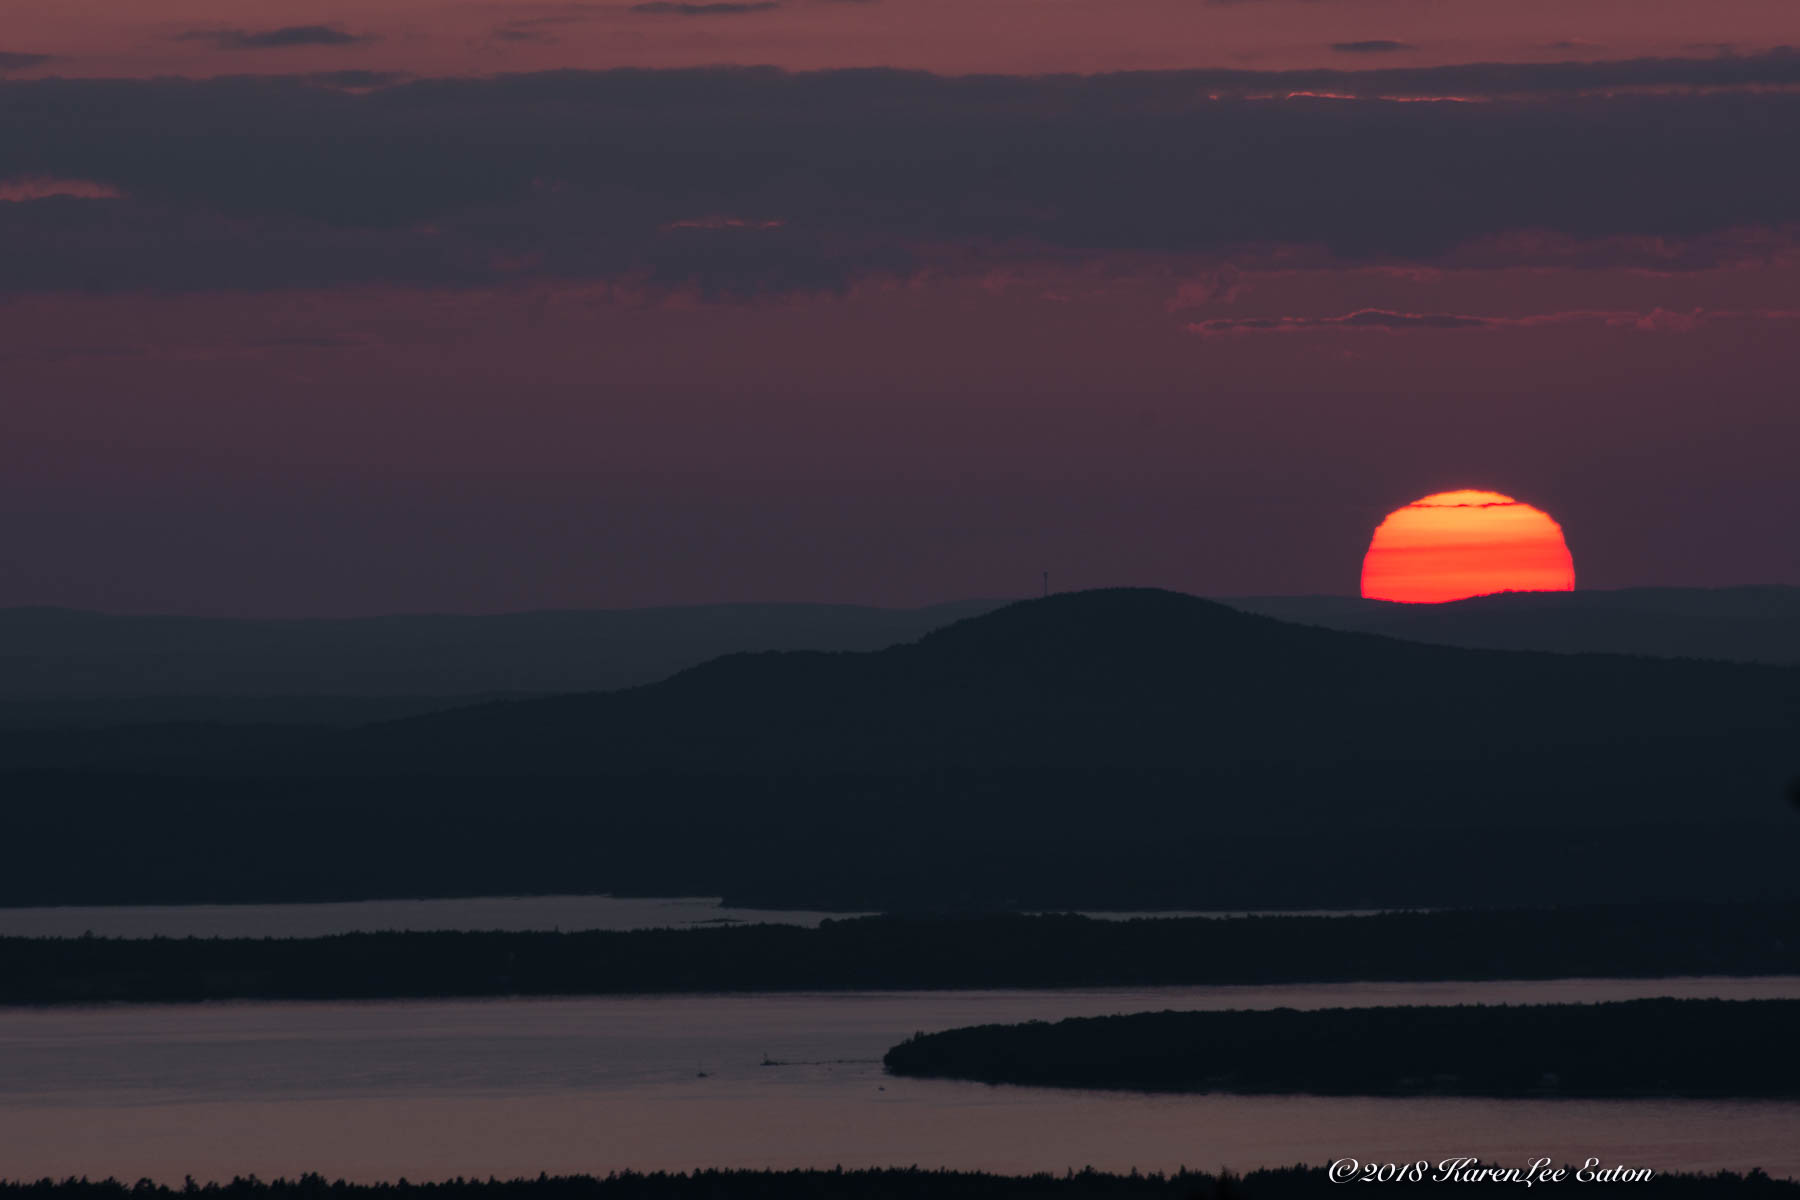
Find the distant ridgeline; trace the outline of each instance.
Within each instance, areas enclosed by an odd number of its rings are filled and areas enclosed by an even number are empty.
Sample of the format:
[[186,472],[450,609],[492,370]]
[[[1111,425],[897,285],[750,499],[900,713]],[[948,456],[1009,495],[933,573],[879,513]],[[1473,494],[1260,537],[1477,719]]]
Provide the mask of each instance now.
[[1242,597],[1224,601],[1236,608],[1293,622],[1439,644],[1475,648],[1684,657],[1800,665],[1800,587],[1749,586],[1726,588],[1643,588],[1500,594],[1441,604],[1402,604],[1335,596]]
[[727,653],[782,650],[869,651],[906,641],[1004,602],[975,600],[906,610],[821,604],[726,604],[617,610],[527,612],[476,616],[406,615],[343,619],[232,619],[168,616],[127,616],[49,608],[0,609],[0,723],[93,725],[108,720],[204,719],[347,723],[469,703],[471,697],[606,690],[649,683]]
[[1800,772],[1800,667],[1448,648],[1286,623],[1170,592],[1134,590],[1068,594],[1016,604],[881,651],[735,654],[631,690],[481,705],[354,728],[199,723],[0,732],[0,836],[18,857],[0,882],[0,903],[270,900],[525,893],[724,894],[741,903],[826,908],[1207,908],[1372,907],[1800,897],[1800,816],[1788,794]]
[[[1001,607],[1009,601],[972,600],[907,610],[821,604],[724,604],[618,610],[556,611],[469,616],[419,614],[345,619],[248,619],[114,615],[53,608],[0,608],[0,724],[15,726],[176,719],[352,723],[470,702],[469,698],[606,690],[651,683],[724,654],[782,650],[874,651]],[[1223,604],[1290,622],[1464,647],[1629,654],[1800,664],[1800,588],[1768,586],[1711,589],[1659,588],[1504,594],[1443,604],[1409,605],[1338,596],[1240,597]]]
[[311,939],[0,939],[0,1003],[30,1004],[276,998],[299,999],[851,989],[1113,987],[1404,980],[1454,980],[1800,974],[1800,904],[1618,907],[1570,910],[1466,911],[1334,917],[1296,916],[1105,921],[1078,916],[880,917],[826,922],[818,929],[771,925],[583,933],[463,932],[351,934]]
[[1595,1004],[1501,1005],[1150,1013],[963,1028],[916,1036],[888,1051],[883,1063],[894,1074],[963,1078],[995,1083],[1168,1091],[1295,1092],[1333,1094],[1447,1094],[1586,1097],[1609,1096],[1761,1097],[1800,1095],[1800,1000],[1698,1000],[1648,999]]

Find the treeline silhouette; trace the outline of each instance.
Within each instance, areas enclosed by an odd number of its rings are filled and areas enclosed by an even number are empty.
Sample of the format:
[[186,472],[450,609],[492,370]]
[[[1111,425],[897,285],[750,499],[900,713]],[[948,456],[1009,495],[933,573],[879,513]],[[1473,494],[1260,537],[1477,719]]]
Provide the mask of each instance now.
[[[1170,1174],[1080,1172],[1015,1176],[945,1170],[903,1169],[758,1171],[746,1170],[700,1170],[689,1173],[619,1173],[603,1177],[584,1176],[365,1185],[327,1181],[319,1175],[265,1182],[249,1176],[224,1183],[172,1188],[154,1183],[76,1180],[0,1183],[0,1200],[964,1200],[1283,1200],[1338,1194],[1324,1167],[1296,1166],[1244,1173],[1183,1171]],[[1759,1169],[1741,1173],[1659,1173],[1631,1185],[1631,1194],[1664,1197],[1800,1197],[1800,1182],[1772,1178]],[[1403,1185],[1406,1196],[1465,1196],[1467,1183],[1424,1182]]]
[[968,1079],[994,1083],[1176,1091],[1295,1092],[1331,1094],[1469,1094],[1478,1095],[1754,1097],[1800,1095],[1800,1000],[1698,1000],[1649,999],[1592,1004],[1340,1008],[1323,1010],[1164,1012],[963,1028],[918,1035],[888,1051],[883,1063],[893,1074]]
[[0,1002],[183,1001],[234,998],[347,998],[818,989],[1130,986],[1404,980],[1800,974],[1800,905],[1619,906],[1571,910],[1455,911],[1349,916],[1269,916],[1108,921],[1073,915],[957,917],[880,917],[827,921],[816,929],[769,925],[619,932],[443,932],[350,934],[314,939],[220,939],[0,938]]

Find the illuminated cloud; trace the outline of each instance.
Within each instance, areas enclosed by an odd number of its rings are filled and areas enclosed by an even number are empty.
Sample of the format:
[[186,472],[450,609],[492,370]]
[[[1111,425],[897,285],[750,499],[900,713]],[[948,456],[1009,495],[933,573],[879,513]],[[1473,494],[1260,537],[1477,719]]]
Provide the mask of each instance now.
[[41,176],[21,176],[10,178],[0,178],[0,202],[22,203],[55,198],[94,199],[118,199],[121,195],[118,189],[109,184],[83,179],[69,179]]

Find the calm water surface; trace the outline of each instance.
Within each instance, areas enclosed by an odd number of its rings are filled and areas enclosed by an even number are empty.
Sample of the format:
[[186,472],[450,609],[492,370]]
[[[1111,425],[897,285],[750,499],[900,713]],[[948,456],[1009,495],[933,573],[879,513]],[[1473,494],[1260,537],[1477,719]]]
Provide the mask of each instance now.
[[1482,1002],[1592,1001],[1643,996],[1800,997],[1800,978],[1345,985],[1064,991],[723,995],[433,1002],[228,1004],[0,1010],[0,1177],[89,1176],[220,1179],[251,1171],[266,1178],[310,1170],[360,1180],[605,1171],[622,1168],[920,1165],[996,1170],[1246,1168],[1348,1156],[1386,1160],[1478,1155],[1510,1164],[1541,1156],[1676,1169],[1764,1166],[1779,1175],[1800,1176],[1800,1104],[1787,1102],[1494,1100],[1132,1095],[887,1078],[877,1062],[886,1048],[912,1032],[977,1023],[1162,1009]]
[[[104,937],[314,937],[353,932],[483,930],[520,931],[626,930],[731,923],[767,923],[816,927],[822,919],[862,914],[724,907],[717,897],[619,898],[608,896],[532,896],[359,901],[338,903],[0,908],[0,936],[79,937],[88,932]],[[1134,917],[1222,916],[1243,914],[1166,912],[1162,913],[1088,913],[1111,920]]]
[[723,907],[717,897],[619,898],[608,896],[530,896],[433,899],[398,899],[348,902],[222,905],[61,906],[0,909],[0,936],[77,937],[89,932],[102,937],[316,937],[355,932],[481,930],[485,931],[620,930],[691,927],[734,922],[817,926],[822,919],[856,914]]

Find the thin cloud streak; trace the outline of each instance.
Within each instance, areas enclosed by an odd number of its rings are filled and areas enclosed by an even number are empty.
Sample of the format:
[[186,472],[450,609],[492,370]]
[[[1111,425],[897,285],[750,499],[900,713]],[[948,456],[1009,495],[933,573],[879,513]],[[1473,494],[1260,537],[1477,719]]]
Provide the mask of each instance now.
[[684,3],[669,0],[649,0],[649,2],[630,5],[630,11],[635,13],[694,17],[749,14],[773,10],[781,6],[774,0],[758,0],[747,2]]
[[122,193],[111,185],[83,179],[63,179],[41,176],[18,176],[0,179],[0,202],[23,203],[59,198],[94,200],[120,199]]
[[1330,43],[1330,48],[1338,53],[1361,54],[1381,54],[1416,50],[1417,47],[1409,43],[1383,39],[1368,40]]
[[1800,310],[1710,310],[1672,311],[1658,307],[1647,312],[1612,310],[1574,310],[1513,317],[1442,313],[1418,313],[1368,308],[1337,316],[1311,317],[1295,316],[1218,318],[1189,323],[1186,329],[1203,337],[1236,337],[1263,334],[1286,334],[1312,332],[1385,332],[1527,329],[1560,326],[1597,326],[1646,332],[1690,332],[1712,322],[1767,321],[1786,322],[1800,320]]
[[196,30],[176,35],[176,40],[207,42],[222,50],[250,50],[304,47],[341,47],[372,40],[366,36],[356,35],[333,25],[306,25],[284,27],[260,31],[249,31],[240,29]]

